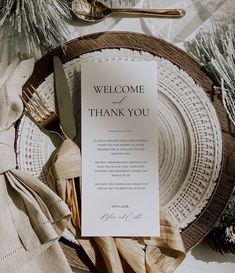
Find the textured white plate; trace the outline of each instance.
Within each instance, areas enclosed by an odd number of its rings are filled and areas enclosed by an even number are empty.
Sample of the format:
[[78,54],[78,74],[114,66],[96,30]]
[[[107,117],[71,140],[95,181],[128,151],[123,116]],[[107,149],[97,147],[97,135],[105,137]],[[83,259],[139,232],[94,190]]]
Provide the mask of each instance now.
[[[153,120],[158,126],[159,132],[160,199],[161,204],[168,208],[176,224],[180,229],[184,228],[193,221],[206,205],[215,187],[221,165],[222,151],[222,143],[219,123],[213,106],[202,89],[193,80],[188,74],[169,61],[152,55],[146,52],[133,51],[128,49],[108,49],[86,54],[65,64],[64,66],[74,104],[78,135],[80,134],[80,62],[107,61],[115,61],[126,60],[133,61],[146,60],[158,62],[158,99],[156,98],[156,107],[158,107],[158,120]],[[45,181],[51,154],[60,142],[54,134],[49,137],[36,127],[27,116],[23,116],[19,126],[17,142],[18,163],[20,168],[30,172]],[[38,88],[38,90],[49,104],[54,108],[53,74],[50,74]],[[77,143],[81,141],[78,136]]]

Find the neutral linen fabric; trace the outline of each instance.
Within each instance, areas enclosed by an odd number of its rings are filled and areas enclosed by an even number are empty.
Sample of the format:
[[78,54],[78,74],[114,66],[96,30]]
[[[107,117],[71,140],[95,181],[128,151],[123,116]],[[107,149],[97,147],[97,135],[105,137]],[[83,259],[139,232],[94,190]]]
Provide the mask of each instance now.
[[25,273],[29,272],[38,273],[52,273],[56,272],[67,273],[71,272],[69,265],[57,241],[62,234],[70,217],[70,212],[67,206],[55,193],[39,180],[27,173],[16,169],[16,158],[14,149],[15,131],[14,125],[21,115],[23,110],[23,106],[19,96],[23,85],[32,73],[34,65],[34,59],[21,60],[18,56],[12,62],[5,72],[4,76],[0,80],[0,273]]
[[[160,237],[132,238],[95,237],[93,238],[80,238],[80,230],[76,230],[70,225],[69,227],[70,231],[76,236],[78,241],[92,261],[101,273],[107,272],[112,273],[129,273],[133,272],[140,273],[172,273],[185,258],[185,251],[182,239],[178,230],[174,224],[167,210],[163,206],[160,210]],[[79,147],[70,140],[66,140],[61,146],[54,158],[54,163],[50,170],[48,177],[50,184],[54,189],[58,189],[60,195],[62,198],[67,195],[61,191],[67,191],[64,186],[66,183],[66,179],[72,178],[72,174],[76,177],[81,177],[81,160]],[[103,259],[103,263],[99,261],[101,255]],[[126,263],[128,267],[124,266]]]

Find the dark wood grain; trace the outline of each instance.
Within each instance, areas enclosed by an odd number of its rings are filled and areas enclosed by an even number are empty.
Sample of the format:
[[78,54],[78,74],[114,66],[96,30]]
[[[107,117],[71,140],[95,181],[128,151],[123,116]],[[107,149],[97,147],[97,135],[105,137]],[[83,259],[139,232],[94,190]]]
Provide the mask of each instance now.
[[[213,82],[206,74],[200,65],[187,54],[183,51],[164,41],[153,37],[141,34],[124,32],[107,32],[105,33],[99,33],[79,38],[67,43],[65,51],[60,48],[57,48],[38,61],[35,66],[34,73],[27,83],[37,87],[52,71],[52,56],[56,55],[60,57],[63,63],[78,57],[82,54],[107,48],[127,48],[141,51],[145,51],[150,53],[167,59],[185,71],[201,86],[211,99],[215,107],[221,125],[223,141],[223,165],[221,169],[221,174],[216,187],[207,205],[194,222],[189,225],[181,234],[187,251],[200,242],[210,231],[214,226],[223,212],[233,189],[235,172],[234,170],[235,162],[235,128],[229,123],[228,118],[221,102],[220,96],[213,91]],[[68,246],[64,247],[67,258],[80,268],[81,262],[76,251],[68,249]]]

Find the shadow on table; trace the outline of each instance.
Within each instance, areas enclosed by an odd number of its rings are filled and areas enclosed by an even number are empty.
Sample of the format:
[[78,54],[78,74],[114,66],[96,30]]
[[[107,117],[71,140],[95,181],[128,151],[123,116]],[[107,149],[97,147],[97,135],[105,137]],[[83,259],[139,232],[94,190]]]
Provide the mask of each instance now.
[[210,247],[210,246],[205,239],[204,241],[194,248],[192,249],[191,253],[193,257],[197,260],[200,260],[206,262],[228,263],[234,263],[235,265],[235,255],[225,254],[227,255],[222,255],[218,253]]

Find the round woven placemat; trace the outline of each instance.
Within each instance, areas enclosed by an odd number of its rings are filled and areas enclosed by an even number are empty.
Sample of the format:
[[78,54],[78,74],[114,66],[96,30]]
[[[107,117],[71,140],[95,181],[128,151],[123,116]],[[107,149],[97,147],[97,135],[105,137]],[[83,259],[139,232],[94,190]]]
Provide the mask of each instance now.
[[[65,52],[59,47],[37,62],[34,73],[27,83],[37,87],[52,73],[52,55],[58,55],[65,64],[87,53],[103,49],[125,48],[135,50],[139,52],[142,51],[149,53],[153,56],[157,56],[169,61],[177,67],[186,72],[193,80],[192,84],[198,84],[204,91],[213,96],[215,108],[219,109],[218,114],[223,130],[227,130],[223,134],[223,142],[225,164],[235,142],[234,137],[230,132],[230,128],[224,111],[221,105],[219,98],[212,93],[212,82],[201,69],[199,65],[184,52],[169,44],[163,41],[146,35],[130,33],[111,33],[100,33],[91,35],[77,39],[68,43]],[[209,195],[209,202],[207,197],[206,202],[195,220],[189,225],[185,224],[186,228],[181,232],[187,251],[200,241],[212,228],[224,209],[233,187],[233,177],[228,173],[226,163],[221,170],[221,179],[215,183]],[[66,250],[67,256],[72,264],[77,265],[81,268],[81,262],[77,257],[75,250],[69,248],[67,243]],[[164,124],[166,132],[169,129]],[[211,116],[212,121],[217,117]],[[165,139],[166,142],[171,140]],[[189,138],[187,141],[192,142]],[[196,110],[193,114],[197,114]],[[218,157],[216,160],[219,161]]]
[[[219,122],[213,106],[203,90],[184,70],[180,69],[170,61],[146,52],[120,48],[121,49],[105,49],[84,54],[64,64],[64,68],[74,105],[77,128],[77,142],[81,143],[80,137],[81,127],[81,98],[81,64],[85,62],[115,62],[126,61],[130,62],[147,61],[155,61],[158,66],[157,72],[158,78],[155,101],[158,114],[158,119],[151,121],[158,126],[158,142],[159,152],[160,204],[165,206],[171,214],[176,225],[180,230],[184,229],[193,221],[206,205],[214,190],[221,166],[222,156],[222,142]],[[50,158],[58,143],[55,135],[48,136],[43,132],[25,115],[21,120],[19,127],[17,144],[18,152],[18,164],[20,168],[29,172],[46,183],[46,179],[50,164]],[[50,74],[37,88],[37,92],[42,96],[50,107],[55,110],[54,75]],[[70,240],[74,241],[74,237],[69,236]]]

